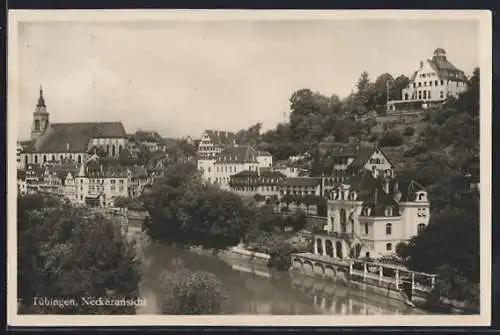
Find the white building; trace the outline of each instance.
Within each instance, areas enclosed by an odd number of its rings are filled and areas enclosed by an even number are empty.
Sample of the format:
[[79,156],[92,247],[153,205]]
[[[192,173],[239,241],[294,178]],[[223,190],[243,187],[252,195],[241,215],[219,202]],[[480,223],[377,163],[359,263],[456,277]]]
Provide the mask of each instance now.
[[198,149],[197,156],[205,158],[214,158],[223,151],[224,148],[236,145],[236,137],[234,133],[226,131],[212,130],[205,130],[198,145]]
[[323,163],[322,177],[325,191],[338,183],[346,179],[359,174],[367,170],[371,172],[375,179],[381,176],[394,177],[394,166],[388,157],[381,148],[375,147],[365,148],[344,149],[333,152]]
[[210,183],[216,183],[222,188],[229,189],[230,177],[233,175],[243,171],[258,171],[259,167],[259,163],[257,159],[257,152],[253,147],[246,145],[241,146],[235,146],[227,147],[216,156],[213,158],[203,157],[198,159],[197,164],[198,169],[202,174],[204,180]]
[[80,169],[74,181],[76,186],[75,201],[78,204],[99,207],[108,207],[113,206],[114,199],[118,197],[128,197],[128,185],[129,175],[126,169],[115,166],[110,166],[104,167],[99,161],[98,157],[94,155],[80,165]]
[[389,108],[394,111],[398,105],[406,105],[417,102],[425,108],[427,105],[444,101],[449,97],[453,97],[457,98],[459,94],[467,90],[468,83],[468,79],[463,71],[457,68],[448,61],[445,50],[440,47],[434,51],[432,58],[420,62],[420,66],[413,74],[407,87],[402,90],[402,101],[389,101]]
[[425,188],[413,181],[400,181],[389,178],[381,178],[375,179],[370,171],[366,170],[363,174],[351,178],[333,188],[327,192],[328,204],[328,222],[325,228],[335,247],[338,257],[368,257],[375,258],[385,255],[395,253],[396,245],[407,240],[416,235],[428,225],[430,216],[430,205]]
[[124,128],[122,122],[102,122],[60,123],[50,123],[48,114],[42,89],[33,115],[33,123],[31,129],[31,140],[20,143],[22,148],[19,166],[22,170],[29,164],[44,164],[50,162],[61,162],[69,159],[79,164],[85,161],[89,157],[89,153],[96,147],[100,147],[111,157],[119,157],[120,152],[127,146],[127,136]]
[[265,151],[257,151],[257,160],[259,164],[259,167],[264,168],[271,168],[273,165],[273,157],[269,152]]

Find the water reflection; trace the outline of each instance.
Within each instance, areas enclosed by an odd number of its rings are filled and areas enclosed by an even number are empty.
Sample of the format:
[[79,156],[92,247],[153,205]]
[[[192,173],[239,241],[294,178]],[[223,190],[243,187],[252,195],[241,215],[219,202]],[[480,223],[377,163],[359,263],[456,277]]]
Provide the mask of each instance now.
[[352,290],[342,284],[296,275],[291,276],[287,273],[270,272],[264,264],[251,264],[242,260],[225,258],[221,259],[211,256],[197,254],[186,250],[181,250],[155,244],[151,244],[143,250],[144,259],[143,266],[143,279],[140,287],[142,297],[147,298],[147,305],[140,310],[139,314],[158,314],[157,298],[159,293],[159,280],[161,272],[185,267],[194,270],[202,270],[212,272],[220,278],[229,293],[229,297],[224,306],[224,314],[306,315],[319,314],[353,315],[388,314],[425,314],[421,311],[410,308],[395,300],[368,293]]

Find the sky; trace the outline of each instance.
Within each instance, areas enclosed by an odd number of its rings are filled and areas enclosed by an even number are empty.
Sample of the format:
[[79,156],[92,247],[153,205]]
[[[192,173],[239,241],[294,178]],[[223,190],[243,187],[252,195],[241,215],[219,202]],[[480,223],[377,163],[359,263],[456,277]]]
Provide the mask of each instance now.
[[200,136],[205,129],[237,131],[261,121],[264,130],[275,127],[289,112],[289,98],[296,89],[308,88],[328,96],[335,94],[345,98],[353,89],[361,73],[366,70],[374,81],[379,74],[387,72],[395,76],[402,74],[409,75],[418,68],[420,61],[432,57],[432,52],[439,47],[446,50],[449,61],[469,75],[478,64],[478,22],[459,20],[386,20],[382,20],[216,21],[113,22],[23,22],[18,24],[18,79],[19,85],[18,136],[23,139],[28,138],[34,109],[42,85],[51,122],[122,121],[128,133],[138,130],[155,130],[165,137]]

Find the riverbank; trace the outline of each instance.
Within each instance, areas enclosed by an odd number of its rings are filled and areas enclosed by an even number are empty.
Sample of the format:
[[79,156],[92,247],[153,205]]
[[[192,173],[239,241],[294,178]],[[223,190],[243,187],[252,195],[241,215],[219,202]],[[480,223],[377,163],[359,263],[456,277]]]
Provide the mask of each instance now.
[[[267,254],[247,250],[241,247],[233,247],[226,250],[222,250],[217,252],[216,256],[223,259],[233,259],[237,261],[247,262],[252,265],[265,266],[267,267],[267,263],[271,256]],[[406,303],[404,296],[400,290],[388,289],[388,288],[352,280],[344,280],[345,284],[354,290],[372,293],[395,300],[401,303]],[[478,307],[468,305],[467,303],[444,298],[441,299],[442,308],[441,313],[446,309],[447,314],[479,314]],[[426,309],[426,298],[421,296],[415,296],[411,301],[415,303],[415,307],[421,309]],[[213,251],[204,250],[200,248],[192,247],[190,250],[199,254],[214,255]],[[307,276],[318,277],[314,271],[307,272],[303,273]],[[293,276],[299,276],[303,274],[295,271],[290,271]]]

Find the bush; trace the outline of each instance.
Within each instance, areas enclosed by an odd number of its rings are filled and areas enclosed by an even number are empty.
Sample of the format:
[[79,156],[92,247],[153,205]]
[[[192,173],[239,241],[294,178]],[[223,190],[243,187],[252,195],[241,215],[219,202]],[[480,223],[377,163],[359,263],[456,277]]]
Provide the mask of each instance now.
[[162,274],[160,283],[161,299],[161,310],[162,314],[177,315],[192,315],[215,314],[220,314],[225,300],[227,298],[227,294],[220,279],[212,273],[204,271],[193,271],[186,269],[170,272],[166,271]]
[[383,135],[379,141],[379,146],[384,147],[394,147],[402,145],[404,141],[403,137],[397,132],[396,131],[392,131]]
[[415,129],[412,127],[406,127],[403,133],[404,136],[410,137],[414,135],[415,133]]
[[288,241],[282,240],[276,240],[277,243],[273,246],[269,253],[270,257],[268,263],[268,267],[274,268],[278,270],[288,270],[291,265],[291,254],[298,251],[298,250],[294,248]]
[[375,135],[371,135],[368,140],[370,142],[376,142],[378,140],[378,136],[374,134]]

